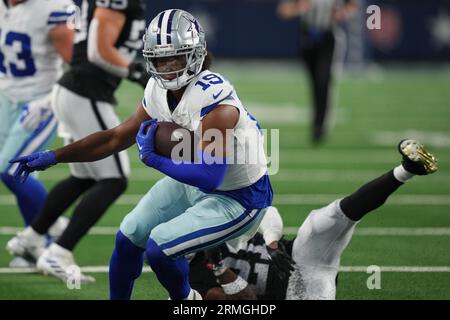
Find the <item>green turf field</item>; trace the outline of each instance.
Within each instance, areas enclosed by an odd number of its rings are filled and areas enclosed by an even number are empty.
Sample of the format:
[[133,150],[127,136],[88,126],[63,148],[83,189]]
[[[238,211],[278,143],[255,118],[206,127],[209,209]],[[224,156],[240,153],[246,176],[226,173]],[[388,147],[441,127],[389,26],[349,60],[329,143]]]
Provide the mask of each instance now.
[[[384,207],[369,215],[361,222],[341,261],[342,267],[337,294],[337,299],[450,299],[450,74],[448,68],[386,68],[382,71],[343,75],[338,86],[337,106],[334,113],[334,129],[328,140],[322,147],[312,147],[309,142],[309,96],[305,75],[294,65],[287,65],[277,68],[264,63],[221,63],[216,68],[233,82],[241,99],[265,128],[278,128],[280,132],[280,172],[272,177],[275,194],[275,202],[284,218],[287,233],[292,236],[311,209],[325,205],[339,196],[346,195],[365,182],[394,167],[400,162],[395,146],[402,137],[420,138],[440,159],[440,171],[432,176],[415,178],[397,192]],[[65,284],[55,279],[29,273],[15,274],[7,268],[10,258],[4,248],[7,241],[22,224],[18,210],[13,199],[4,187],[0,185],[0,299],[108,299],[107,272],[92,273],[98,279],[95,284],[82,286],[80,290],[68,290]],[[92,232],[76,247],[75,256],[79,265],[89,267],[107,267],[112,249],[115,231],[124,216],[161,175],[140,164],[135,147],[129,150],[132,163],[132,174],[127,192],[107,213]],[[166,299],[166,294],[152,273],[146,273],[137,281],[133,299]],[[122,119],[133,112],[143,92],[134,85],[124,83],[118,93],[120,104],[118,111]],[[68,173],[67,165],[61,165],[41,174],[41,178],[49,188]],[[381,289],[369,290],[366,285],[369,275],[365,271],[369,265],[381,266]],[[53,146],[62,143],[58,138]]]

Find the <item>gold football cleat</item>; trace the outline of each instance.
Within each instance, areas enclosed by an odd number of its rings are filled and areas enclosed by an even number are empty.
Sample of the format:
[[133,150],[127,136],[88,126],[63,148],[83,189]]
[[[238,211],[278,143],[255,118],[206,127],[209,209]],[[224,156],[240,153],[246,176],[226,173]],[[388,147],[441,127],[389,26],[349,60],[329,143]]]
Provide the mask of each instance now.
[[403,157],[402,165],[408,172],[419,175],[425,175],[430,174],[436,172],[438,168],[437,164],[437,160],[433,154],[427,151],[421,143],[415,140],[409,139],[405,139],[400,142],[398,148],[400,153]]

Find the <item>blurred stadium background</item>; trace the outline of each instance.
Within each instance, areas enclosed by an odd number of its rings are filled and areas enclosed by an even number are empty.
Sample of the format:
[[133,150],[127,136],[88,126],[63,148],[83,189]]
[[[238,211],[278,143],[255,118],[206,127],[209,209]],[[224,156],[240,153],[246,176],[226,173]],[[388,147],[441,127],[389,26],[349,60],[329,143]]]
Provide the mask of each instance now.
[[[198,17],[206,30],[209,49],[216,55],[213,69],[224,74],[235,86],[243,102],[265,128],[280,128],[280,171],[272,179],[276,194],[275,202],[284,218],[287,236],[291,238],[310,210],[352,191],[363,183],[397,165],[400,159],[395,146],[404,137],[420,139],[440,159],[440,171],[433,176],[416,178],[392,197],[385,206],[368,216],[361,222],[353,239],[343,256],[337,294],[337,299],[450,299],[450,25],[450,0],[398,0],[361,1],[359,12],[344,28],[342,40],[344,50],[342,71],[335,83],[334,125],[329,137],[323,145],[314,148],[309,142],[310,106],[309,84],[303,67],[297,59],[299,39],[297,20],[281,21],[276,15],[277,0],[173,0],[169,1],[148,1],[148,18],[169,7],[186,9]],[[8,268],[10,257],[4,249],[0,250],[0,299],[108,299],[107,270],[115,233],[122,218],[161,175],[143,166],[138,159],[136,148],[129,149],[132,162],[132,173],[128,190],[75,250],[77,262],[98,279],[96,284],[82,286],[80,290],[70,290],[58,280],[31,273],[16,272]],[[13,197],[0,185],[0,248],[23,226]],[[124,81],[117,96],[119,100],[118,112],[123,119],[133,112],[143,92],[136,86]],[[137,299],[166,299],[166,295],[151,272],[147,272],[138,280],[133,297]],[[367,7],[373,4],[381,7],[381,30],[370,31],[366,29]],[[381,290],[368,290],[366,283],[369,276],[365,270],[370,264],[382,267]],[[40,174],[48,188],[67,175],[67,166],[62,165]],[[59,138],[54,143],[55,147],[62,144]]]

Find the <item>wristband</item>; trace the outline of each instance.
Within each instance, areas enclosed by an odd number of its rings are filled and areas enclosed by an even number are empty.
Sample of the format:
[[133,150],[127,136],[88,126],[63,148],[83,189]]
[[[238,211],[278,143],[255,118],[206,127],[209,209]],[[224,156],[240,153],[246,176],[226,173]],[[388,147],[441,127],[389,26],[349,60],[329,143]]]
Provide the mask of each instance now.
[[237,276],[236,280],[230,283],[224,284],[221,285],[226,295],[233,295],[238,293],[245,289],[248,285],[247,281],[242,278],[243,277]]

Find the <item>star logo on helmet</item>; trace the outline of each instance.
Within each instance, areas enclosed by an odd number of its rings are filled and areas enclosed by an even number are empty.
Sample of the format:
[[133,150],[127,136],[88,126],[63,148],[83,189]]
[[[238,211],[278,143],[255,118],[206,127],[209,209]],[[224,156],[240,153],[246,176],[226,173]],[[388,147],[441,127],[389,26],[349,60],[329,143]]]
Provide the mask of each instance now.
[[198,32],[197,27],[196,29],[195,25],[191,24],[188,29],[187,32],[192,32],[193,37],[197,37],[199,33]]
[[191,24],[188,29],[187,31],[196,31],[197,33],[199,32],[198,27],[198,23],[195,19],[191,19],[187,17],[186,18],[187,20],[191,22]]

